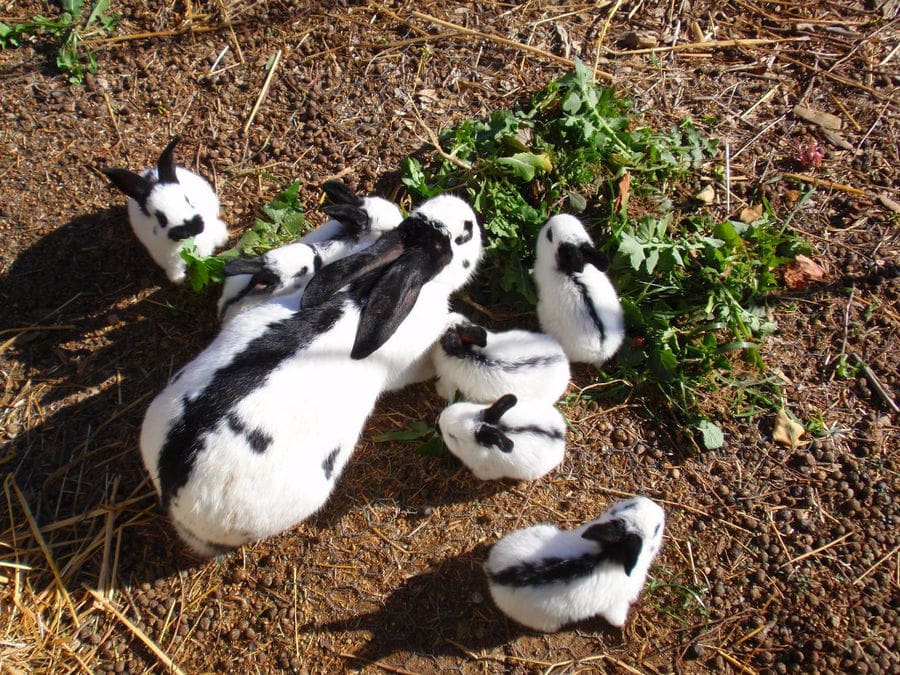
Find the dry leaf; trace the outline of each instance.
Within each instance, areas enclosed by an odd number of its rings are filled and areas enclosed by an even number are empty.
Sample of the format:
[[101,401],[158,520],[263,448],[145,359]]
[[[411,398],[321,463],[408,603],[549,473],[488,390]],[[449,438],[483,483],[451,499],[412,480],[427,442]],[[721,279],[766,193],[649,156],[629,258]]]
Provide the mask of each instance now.
[[618,185],[619,191],[614,204],[614,212],[618,213],[621,211],[627,206],[630,189],[631,179],[631,174],[626,172],[620,180]]
[[818,264],[806,256],[798,253],[793,262],[786,266],[783,274],[785,286],[792,290],[804,290],[810,282],[821,281],[825,275],[825,270]]
[[700,192],[695,195],[695,199],[705,204],[712,204],[715,199],[715,191],[712,185],[710,184],[704,187]]
[[763,204],[757,204],[759,205],[745,207],[741,212],[739,218],[742,223],[750,224],[760,219],[763,213]]
[[796,105],[793,110],[794,115],[823,128],[833,130],[840,130],[842,126],[842,122],[841,118],[833,114],[805,107],[806,106]]
[[773,434],[773,440],[792,449],[796,449],[801,444],[800,440],[805,433],[804,427],[800,424],[790,419],[783,407],[777,414]]

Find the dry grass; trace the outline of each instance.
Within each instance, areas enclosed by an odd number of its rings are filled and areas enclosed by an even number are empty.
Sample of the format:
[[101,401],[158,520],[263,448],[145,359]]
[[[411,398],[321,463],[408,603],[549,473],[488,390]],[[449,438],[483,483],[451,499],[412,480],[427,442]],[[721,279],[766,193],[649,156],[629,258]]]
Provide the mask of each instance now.
[[[825,532],[840,521],[821,479],[789,465],[777,476],[770,468],[792,459],[754,421],[729,422],[735,450],[687,459],[637,400],[602,409],[580,396],[605,384],[579,370],[566,414],[574,428],[568,458],[550,479],[530,484],[481,484],[448,459],[419,457],[410,444],[373,444],[372,435],[436,418],[441,405],[426,387],[382,400],[327,510],[291,533],[246,548],[228,560],[202,564],[184,556],[138,467],[134,444],[142,411],[173,367],[155,342],[160,331],[176,346],[175,366],[194,354],[204,335],[193,327],[201,300],[143,291],[82,316],[63,303],[42,320],[0,330],[3,385],[2,417],[5,518],[0,524],[0,668],[5,672],[94,672],[118,664],[159,672],[268,669],[505,672],[666,672],[707,668],[753,673],[795,646],[771,635],[795,605],[797,588],[827,587],[836,572],[862,590],[881,572],[895,595],[900,584],[899,547],[884,545],[865,561],[846,555],[868,536],[864,520],[806,551],[778,525],[786,494],[809,489],[809,518]],[[749,181],[784,189],[788,178],[827,190],[826,210],[841,191],[869,210],[892,191],[870,179],[892,156],[874,155],[869,173],[856,162],[833,162],[827,175],[786,174],[780,165],[795,139],[812,133],[789,115],[797,102],[838,108],[866,153],[869,138],[896,147],[897,87],[878,84],[896,69],[898,19],[875,21],[861,8],[799,1],[777,14],[768,5],[732,0],[683,12],[678,3],[489,3],[484,14],[402,3],[326,8],[321,14],[271,11],[264,29],[254,23],[264,3],[187,3],[158,30],[139,7],[115,37],[97,43],[107,57],[170,44],[188,52],[207,36],[218,36],[240,59],[215,71],[248,76],[239,101],[212,96],[208,118],[218,136],[244,131],[234,153],[219,161],[223,191],[249,215],[270,190],[261,172],[300,177],[307,185],[346,170],[340,158],[360,151],[355,131],[371,117],[369,154],[354,165],[358,181],[371,184],[395,165],[375,149],[394,143],[393,156],[408,154],[421,133],[517,100],[580,55],[663,126],[688,114],[716,116],[715,129],[729,149],[728,183],[716,185],[733,209],[748,205],[754,195],[737,187]],[[488,545],[510,530],[544,520],[570,527],[595,516],[608,503],[639,492],[661,501],[669,514],[667,545],[623,633],[591,621],[553,636],[539,636],[504,621],[486,596],[479,567]],[[310,169],[310,150],[261,158],[254,149],[291,132],[283,120],[302,103],[326,106],[332,94],[316,82],[344,77],[393,79],[403,95],[372,111],[367,91],[356,106],[349,98],[309,124],[323,126],[321,142],[336,150]],[[808,408],[856,423],[863,407],[841,384],[822,379],[815,366],[798,363],[793,378]],[[191,103],[175,100],[164,114],[122,124],[118,103],[105,93],[103,130],[121,141],[166,134],[192,116]],[[870,219],[836,233],[812,217],[795,222],[824,251],[876,256],[852,231],[874,223]],[[28,364],[30,340],[89,324],[77,341],[85,360],[65,341],[56,346],[59,365],[37,374]],[[133,335],[120,325],[110,337],[97,327],[109,312],[135,312],[154,324],[138,346],[114,349]],[[619,40],[633,25],[655,29],[660,43],[652,49],[618,49]],[[896,428],[889,423],[870,456],[897,461]],[[781,572],[758,568],[757,558],[763,534]],[[209,78],[200,56],[175,77]],[[34,162],[75,162],[63,144]],[[12,208],[40,214],[42,207],[24,192]],[[78,208],[99,212],[105,198],[91,196]],[[263,77],[260,59],[278,53],[281,59]],[[896,331],[896,301],[883,303]],[[894,469],[872,477],[897,485]],[[895,232],[879,255],[898,251]],[[190,321],[166,307],[170,297]],[[776,342],[772,353],[797,356]],[[851,611],[839,596],[832,611]],[[165,64],[153,60],[143,67],[151,73]],[[847,631],[847,621],[821,630]],[[884,371],[871,351],[867,362]]]

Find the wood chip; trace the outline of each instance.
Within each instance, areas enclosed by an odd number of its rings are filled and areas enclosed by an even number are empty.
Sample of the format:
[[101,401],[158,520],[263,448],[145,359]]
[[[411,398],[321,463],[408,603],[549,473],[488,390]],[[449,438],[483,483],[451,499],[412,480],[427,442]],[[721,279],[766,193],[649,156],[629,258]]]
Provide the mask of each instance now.
[[900,204],[889,197],[885,194],[881,194],[877,195],[878,201],[886,208],[895,213],[900,213]]
[[702,29],[697,21],[693,20],[690,23],[690,29],[692,38],[694,42],[701,43],[706,41],[706,38]]
[[695,199],[705,204],[712,204],[715,199],[715,191],[712,185],[710,184],[705,186],[702,190],[695,195]]
[[656,35],[650,32],[644,31],[627,31],[620,39],[621,44],[628,49],[648,49],[658,46],[658,39]]
[[830,113],[824,112],[798,105],[796,105],[793,110],[794,115],[804,120],[820,126],[824,129],[839,130],[842,128],[842,120],[837,116]]
[[743,209],[742,210],[739,216],[740,222],[747,224],[753,223],[761,218],[763,213],[763,206],[761,203],[754,206],[748,206]]
[[839,133],[823,128],[822,133],[823,137],[831,144],[841,149],[851,151],[855,150],[854,146],[850,143]]

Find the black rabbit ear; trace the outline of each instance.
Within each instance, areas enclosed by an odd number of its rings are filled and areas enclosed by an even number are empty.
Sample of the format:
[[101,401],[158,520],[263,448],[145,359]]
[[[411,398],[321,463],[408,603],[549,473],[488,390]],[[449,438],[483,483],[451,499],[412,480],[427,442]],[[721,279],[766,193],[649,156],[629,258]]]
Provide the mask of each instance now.
[[624,520],[616,519],[607,522],[595,524],[587,528],[582,534],[583,538],[595,541],[601,544],[603,558],[621,564],[626,574],[630,575],[635,566],[643,546],[643,540],[639,535],[633,532],[628,532]]
[[451,255],[448,248],[446,259],[437,261],[425,251],[418,249],[411,249],[400,256],[384,271],[369,293],[368,301],[362,311],[354,345],[351,354],[351,359],[364,359],[381,347],[394,333],[413,308],[423,286],[429,281],[446,265]]
[[505,413],[507,412],[517,404],[517,397],[513,394],[505,394],[498,399],[490,406],[483,411],[481,415],[481,419],[488,424],[497,424]]
[[313,276],[304,293],[302,307],[313,307],[323,303],[343,287],[369,274],[385,267],[398,258],[404,252],[404,245],[399,232],[393,231],[385,234],[371,246],[350,256],[335,261],[325,266]]
[[265,269],[264,261],[259,257],[254,258],[235,258],[225,263],[223,272],[225,277],[228,277],[247,274],[257,274]]
[[461,342],[466,345],[473,345],[482,348],[486,347],[487,337],[486,329],[480,326],[468,324],[458,324],[455,328]]
[[181,138],[176,135],[165,148],[160,155],[157,166],[158,174],[158,179],[160,183],[178,183],[174,153],[175,148]]
[[152,189],[153,184],[142,176],[133,172],[124,169],[110,168],[104,168],[102,171],[118,189],[126,195],[134,199],[141,205],[145,204],[147,198]]
[[592,245],[588,243],[584,243],[580,245],[579,249],[585,262],[595,266],[599,271],[604,272],[609,268],[609,260],[607,256]]
[[356,206],[345,204],[326,204],[321,208],[327,215],[339,221],[342,225],[346,233],[357,236],[361,233],[370,230],[370,222],[368,214],[362,209]]
[[502,453],[511,453],[514,447],[514,442],[500,430],[487,424],[483,424],[475,431],[475,439],[481,445],[487,447],[496,446]]
[[560,272],[568,275],[582,272],[584,267],[585,262],[584,257],[579,246],[570,242],[561,242],[557,249],[556,256],[557,266]]
[[328,180],[323,185],[323,189],[330,200],[336,204],[343,204],[358,207],[363,206],[363,200],[345,184],[339,180]]

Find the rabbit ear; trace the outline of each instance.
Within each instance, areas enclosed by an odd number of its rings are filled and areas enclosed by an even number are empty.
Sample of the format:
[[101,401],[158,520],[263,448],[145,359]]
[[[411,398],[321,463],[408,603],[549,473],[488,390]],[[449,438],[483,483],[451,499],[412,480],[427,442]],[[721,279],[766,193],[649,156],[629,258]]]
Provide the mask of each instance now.
[[592,245],[588,243],[582,243],[579,247],[580,252],[585,262],[590,264],[597,268],[599,271],[604,272],[609,268],[609,260],[607,256]]
[[486,447],[496,446],[501,452],[506,453],[512,452],[514,446],[514,442],[500,430],[495,427],[488,424],[483,424],[475,431],[475,438],[478,443]]
[[466,345],[472,346],[473,345],[482,348],[486,347],[487,337],[486,329],[480,326],[473,325],[460,324],[456,326],[456,331],[459,337],[460,342]]
[[264,261],[259,257],[255,258],[235,258],[225,263],[223,272],[225,277],[228,277],[247,274],[257,274],[265,269]]
[[324,302],[344,286],[356,281],[370,273],[382,269],[398,258],[405,251],[400,232],[394,231],[384,235],[370,247],[351,255],[328,264],[313,276],[304,293],[302,307],[313,307]]
[[629,575],[635,566],[643,545],[643,540],[639,535],[627,531],[625,522],[619,518],[610,521],[594,524],[587,528],[582,534],[582,538],[595,541],[601,544],[605,559],[620,563],[624,568],[626,575]]
[[103,168],[102,171],[118,189],[126,195],[134,199],[140,204],[144,204],[153,186],[154,185],[142,176],[133,172],[124,169],[112,168]]
[[[345,184],[339,180],[328,180],[323,185],[323,189],[330,200],[336,204],[343,204],[351,206],[360,207],[363,205],[363,199],[357,195]],[[326,209],[326,213],[330,214]]]
[[339,221],[347,232],[356,235],[368,230],[370,225],[369,217],[364,210],[357,206],[346,204],[326,204],[321,208],[327,215]]
[[507,412],[517,404],[517,397],[513,394],[505,394],[498,399],[489,407],[484,410],[481,415],[481,419],[488,424],[497,424],[505,413]]
[[176,135],[165,148],[160,155],[157,166],[158,174],[158,179],[160,183],[178,183],[174,154],[174,150],[180,139],[180,137]]
[[350,355],[354,359],[365,358],[381,347],[394,333],[413,308],[423,286],[435,276],[449,261],[452,255],[448,245],[445,256],[436,259],[427,252],[417,248],[406,251],[384,271],[369,293],[368,301],[362,311],[354,345]]

